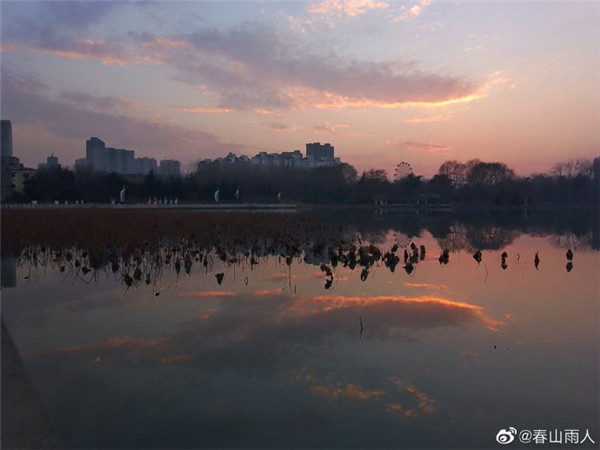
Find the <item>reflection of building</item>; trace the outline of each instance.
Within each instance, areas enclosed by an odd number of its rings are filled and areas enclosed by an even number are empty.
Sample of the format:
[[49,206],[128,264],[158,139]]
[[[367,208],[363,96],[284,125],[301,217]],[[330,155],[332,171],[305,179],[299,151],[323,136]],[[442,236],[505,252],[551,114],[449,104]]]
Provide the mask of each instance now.
[[2,258],[0,262],[1,275],[0,273],[1,283],[1,287],[16,287],[16,260],[14,256],[8,256]]

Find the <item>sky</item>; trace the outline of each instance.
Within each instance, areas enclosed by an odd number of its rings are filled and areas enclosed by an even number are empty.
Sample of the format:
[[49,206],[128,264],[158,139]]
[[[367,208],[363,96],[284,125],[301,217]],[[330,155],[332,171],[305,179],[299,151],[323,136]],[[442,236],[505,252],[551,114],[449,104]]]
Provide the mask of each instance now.
[[13,121],[13,153],[27,166],[35,167],[53,152],[65,166],[85,156],[85,140],[95,135],[112,147],[134,149],[137,157],[180,160],[184,169],[201,159],[223,157],[230,152],[252,156],[260,151],[277,152],[304,149],[307,142],[332,143],[336,156],[360,170],[385,169],[391,179],[399,162],[408,162],[416,175],[433,176],[445,160],[503,161],[520,175],[546,172],[559,161],[600,156],[600,2],[596,1],[456,1],[415,0],[207,1],[0,1],[1,32],[1,117]]

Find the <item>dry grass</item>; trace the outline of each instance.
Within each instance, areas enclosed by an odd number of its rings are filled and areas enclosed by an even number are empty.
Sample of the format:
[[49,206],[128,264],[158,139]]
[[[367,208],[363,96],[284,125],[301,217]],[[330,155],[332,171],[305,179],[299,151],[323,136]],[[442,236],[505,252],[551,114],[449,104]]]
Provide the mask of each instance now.
[[27,246],[38,245],[54,248],[66,248],[74,246],[92,251],[100,251],[107,248],[117,248],[127,251],[138,248],[185,241],[198,246],[240,245],[267,239],[281,243],[292,242],[305,235],[325,232],[325,225],[306,214],[284,213],[180,211],[85,209],[77,210],[42,209],[38,210],[3,210],[2,215],[2,234],[1,238],[3,251],[18,252]]

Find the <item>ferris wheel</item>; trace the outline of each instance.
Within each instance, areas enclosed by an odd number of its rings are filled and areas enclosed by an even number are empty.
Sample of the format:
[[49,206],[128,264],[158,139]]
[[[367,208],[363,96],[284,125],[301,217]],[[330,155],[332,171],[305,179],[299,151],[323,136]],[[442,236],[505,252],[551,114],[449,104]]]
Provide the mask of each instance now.
[[398,181],[412,174],[413,172],[412,168],[409,163],[405,161],[401,161],[400,163],[396,165],[394,172],[394,181]]

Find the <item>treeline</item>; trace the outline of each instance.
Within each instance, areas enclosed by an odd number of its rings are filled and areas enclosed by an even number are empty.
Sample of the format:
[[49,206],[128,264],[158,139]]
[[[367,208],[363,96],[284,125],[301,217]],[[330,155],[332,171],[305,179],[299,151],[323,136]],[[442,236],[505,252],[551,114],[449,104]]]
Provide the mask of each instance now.
[[297,169],[286,167],[265,167],[242,163],[215,162],[198,166],[196,171],[184,177],[162,178],[153,173],[136,179],[115,174],[105,174],[87,171],[75,171],[59,168],[39,171],[26,182],[24,193],[14,194],[10,202],[28,202],[34,200],[41,202],[66,201],[101,202],[118,201],[121,188],[126,187],[126,202],[145,202],[151,199],[185,202],[213,202],[218,188],[220,202],[294,202],[314,204],[360,204],[387,203],[424,204],[425,200],[430,203],[451,203],[455,205],[475,205],[506,206],[552,204],[597,204],[600,196],[600,169],[599,158],[594,161],[581,159],[557,163],[550,173],[521,177],[515,175],[514,171],[503,163],[472,160],[465,163],[457,161],[445,161],[440,167],[437,174],[430,179],[412,174],[391,182],[384,170],[367,170],[360,174],[349,164],[310,169]]

